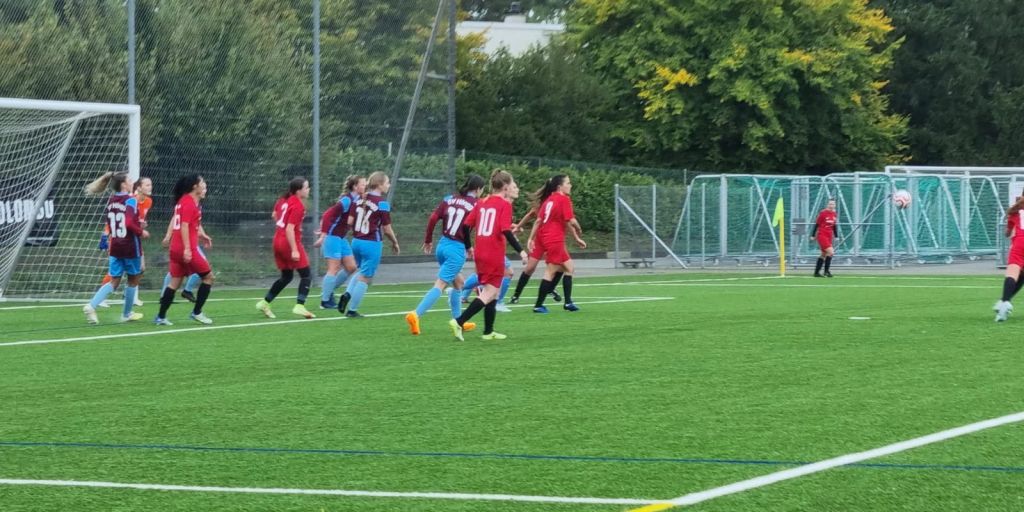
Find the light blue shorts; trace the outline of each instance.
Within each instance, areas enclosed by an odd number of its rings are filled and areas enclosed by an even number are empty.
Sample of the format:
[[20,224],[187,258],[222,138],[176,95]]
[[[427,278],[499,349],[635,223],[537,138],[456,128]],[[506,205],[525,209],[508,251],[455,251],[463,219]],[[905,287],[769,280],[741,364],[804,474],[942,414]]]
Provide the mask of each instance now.
[[322,254],[324,258],[331,259],[337,259],[339,260],[353,254],[351,245],[347,239],[337,236],[329,235],[325,237],[322,247]]
[[464,243],[447,237],[442,237],[436,248],[435,253],[437,261],[440,267],[437,278],[448,283],[453,283],[456,277],[462,269],[466,261],[466,252]]
[[353,255],[359,268],[359,272],[364,276],[368,278],[373,278],[381,260],[383,244],[381,241],[373,241],[358,239],[353,239],[351,246]]
[[109,273],[112,277],[119,278],[125,275],[132,276],[138,275],[142,273],[142,257],[132,258],[120,258],[109,256]]
[[505,267],[506,269],[511,268],[511,261],[506,255],[505,260]]

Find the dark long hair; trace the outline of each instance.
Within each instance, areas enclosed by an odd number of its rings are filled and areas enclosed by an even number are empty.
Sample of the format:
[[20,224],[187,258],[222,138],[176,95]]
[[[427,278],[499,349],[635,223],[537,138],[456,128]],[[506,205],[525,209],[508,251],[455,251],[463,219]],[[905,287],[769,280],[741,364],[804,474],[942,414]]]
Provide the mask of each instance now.
[[464,184],[458,191],[458,195],[464,196],[471,191],[481,189],[486,185],[485,180],[480,176],[476,174],[470,174],[467,178]]
[[288,183],[286,191],[281,194],[280,198],[287,198],[293,195],[304,187],[307,180],[306,178],[300,176],[291,179]]
[[534,207],[538,207],[542,203],[562,185],[568,176],[563,174],[559,174],[551,177],[545,183],[545,184],[530,195],[530,199],[531,203]]
[[204,178],[198,174],[191,174],[181,177],[175,184],[173,190],[174,203],[176,204],[183,196],[190,193]]

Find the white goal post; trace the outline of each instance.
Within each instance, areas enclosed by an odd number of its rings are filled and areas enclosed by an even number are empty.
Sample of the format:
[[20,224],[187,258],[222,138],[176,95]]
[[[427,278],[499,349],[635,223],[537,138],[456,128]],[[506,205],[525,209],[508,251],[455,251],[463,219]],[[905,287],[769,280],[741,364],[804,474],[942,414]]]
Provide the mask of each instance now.
[[140,173],[141,111],[136,105],[0,98],[0,300],[15,298],[38,299],[79,299],[94,291],[105,268],[105,259],[96,246],[100,231],[100,217],[106,198],[86,197],[83,186],[107,171],[127,171],[135,179]]

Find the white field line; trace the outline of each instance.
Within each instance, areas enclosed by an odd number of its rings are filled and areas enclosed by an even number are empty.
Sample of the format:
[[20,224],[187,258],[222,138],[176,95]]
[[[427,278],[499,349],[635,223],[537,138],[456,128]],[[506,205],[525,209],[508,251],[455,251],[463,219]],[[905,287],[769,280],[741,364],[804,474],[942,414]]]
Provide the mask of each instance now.
[[650,512],[666,510],[677,507],[692,505],[720,497],[729,495],[820,472],[841,466],[858,463],[871,459],[890,455],[912,449],[1012,423],[1024,421],[1024,411],[996,418],[982,421],[904,441],[862,452],[849,454],[741,481],[731,484],[681,496],[677,498],[637,509],[632,512]]
[[[76,342],[164,335],[188,332],[275,326],[303,323],[339,321],[348,318],[339,315],[328,317],[309,319],[277,320],[270,320],[243,324],[217,325],[205,327],[175,328],[152,331],[80,337],[6,342],[0,343],[0,347]],[[577,301],[576,304],[600,304],[672,300],[672,297],[626,297],[616,299],[584,301]],[[403,316],[410,310],[404,310],[397,312],[369,314],[364,316],[370,318],[376,317]],[[511,305],[510,308],[519,308],[532,307],[527,305]],[[450,311],[446,308],[436,308],[429,311]]]
[[[755,285],[756,287],[765,288],[819,288],[842,289],[962,289],[992,290],[998,294],[999,288],[994,285],[985,286],[979,285],[974,286],[970,285],[952,285],[944,286],[922,285],[887,285],[877,284],[830,285],[825,283],[818,284],[778,283],[773,283],[769,285]],[[660,282],[662,283],[647,283],[653,286],[670,287],[674,286],[681,287],[736,287],[736,284],[713,283]]]
[[579,497],[536,496],[522,495],[421,492],[365,491],[355,490],[323,489],[267,488],[196,486],[90,481],[58,480],[35,480],[2,478],[0,485],[16,485],[103,488],[187,492],[228,493],[286,495],[341,496],[352,497],[391,498],[448,500],[521,502],[604,505],[644,505],[658,502],[658,500]]
[[[31,305],[7,307],[0,307],[0,311],[26,310],[33,309],[56,308],[81,307],[89,302],[84,300],[72,303],[41,305]],[[420,292],[366,292],[367,296],[394,298],[420,298],[424,294]],[[208,298],[207,302],[257,301],[264,297],[260,296],[259,297],[243,298]],[[107,302],[112,306],[117,305],[123,305],[123,300],[108,300]],[[176,303],[184,303],[184,299],[176,298]],[[310,297],[314,299],[320,295],[318,293],[314,296],[311,292]],[[158,304],[158,299],[150,301],[154,305]],[[289,297],[285,296],[286,297],[279,297],[285,299]]]

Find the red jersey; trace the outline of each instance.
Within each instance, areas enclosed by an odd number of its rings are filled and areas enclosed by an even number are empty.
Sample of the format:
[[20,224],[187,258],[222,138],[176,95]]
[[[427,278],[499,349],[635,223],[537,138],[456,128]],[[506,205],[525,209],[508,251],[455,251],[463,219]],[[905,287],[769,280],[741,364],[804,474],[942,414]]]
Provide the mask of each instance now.
[[383,227],[391,224],[390,205],[380,194],[370,193],[360,200],[350,214],[353,224],[354,238],[363,240],[376,241],[382,241],[381,231]]
[[834,210],[824,209],[819,214],[816,221],[816,236],[820,238],[832,238],[835,234],[835,228],[837,220],[837,214]]
[[105,214],[109,236],[109,255],[118,258],[137,258],[142,255],[141,238],[143,231],[139,219],[137,200],[132,196],[126,193],[117,193],[109,197],[105,210]]
[[1011,241],[1015,244],[1024,243],[1024,237],[1018,236],[1022,234],[1022,228],[1021,217],[1024,216],[1024,209],[1016,214],[1007,216],[1007,229],[1011,234]]
[[540,204],[537,212],[539,225],[536,236],[542,240],[559,243],[565,241],[566,224],[574,218],[574,213],[571,198],[559,192],[554,192]]
[[512,229],[512,205],[502,197],[497,195],[492,195],[476,203],[465,222],[470,228],[475,228],[476,238],[476,253],[475,257],[478,262],[500,261],[503,266],[506,250],[506,240],[504,232]]
[[172,233],[170,245],[170,251],[178,253],[184,252],[184,247],[181,235],[181,229],[182,223],[189,223],[189,236],[190,252],[195,253],[198,247],[198,230],[201,223],[202,214],[198,204],[191,194],[186,194],[180,198],[174,209],[174,215],[172,219]]
[[443,221],[443,236],[461,242],[465,242],[462,228],[468,216],[473,210],[477,202],[476,196],[449,195],[442,200],[432,214],[428,222],[424,242],[431,243],[435,225],[439,221]]
[[305,215],[305,208],[300,198],[295,195],[291,195],[285,198],[279,198],[274,207],[274,215],[276,228],[274,238],[274,244],[282,243],[287,244],[286,229],[288,224],[293,224],[294,237],[297,245],[301,242],[301,227],[303,219]]
[[347,221],[352,210],[352,206],[358,201],[358,195],[354,193],[350,193],[343,196],[323,214],[320,226],[320,231],[325,235],[335,236],[345,238],[349,227]]

